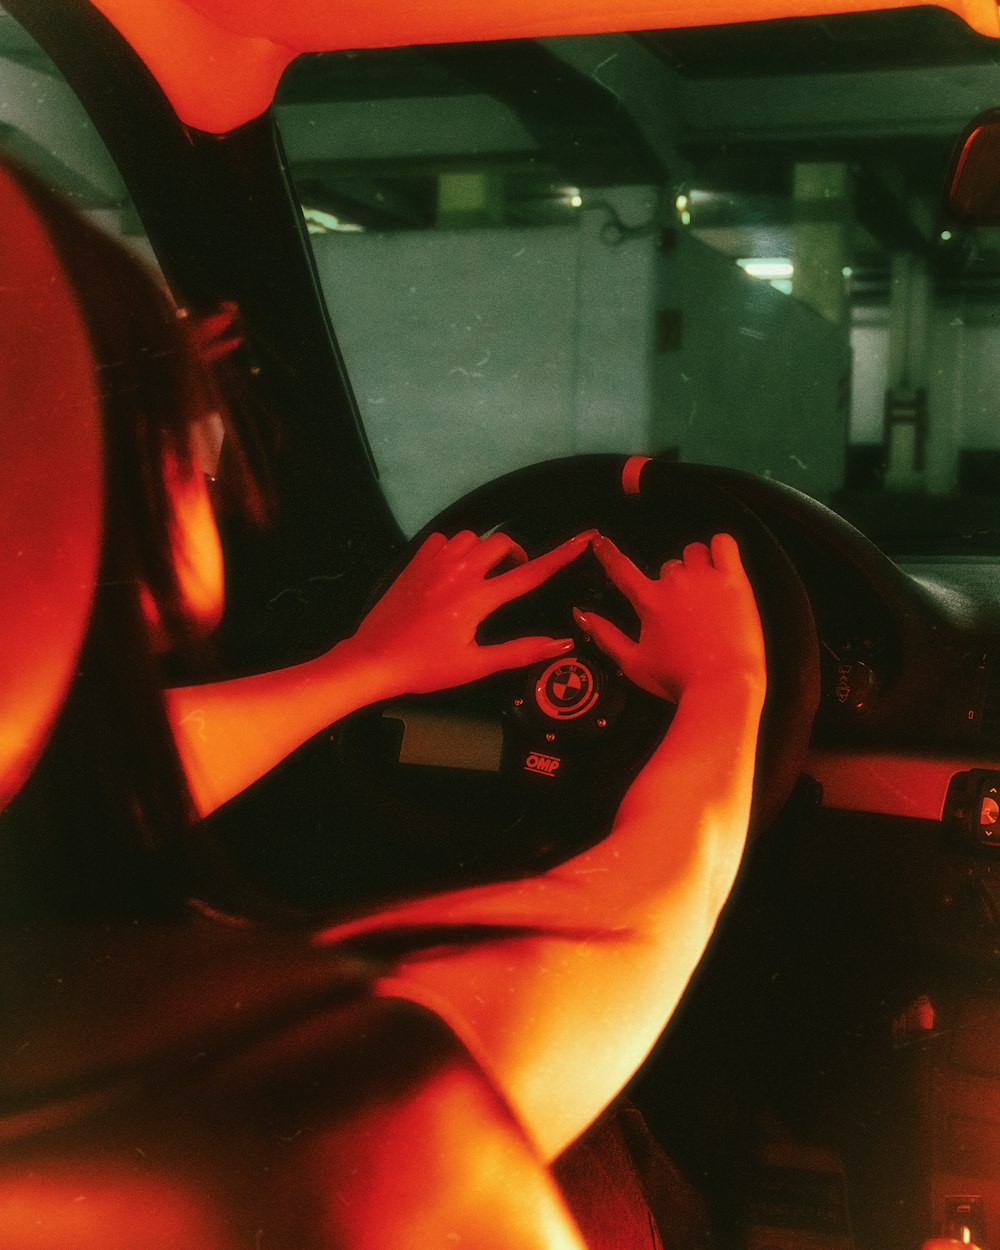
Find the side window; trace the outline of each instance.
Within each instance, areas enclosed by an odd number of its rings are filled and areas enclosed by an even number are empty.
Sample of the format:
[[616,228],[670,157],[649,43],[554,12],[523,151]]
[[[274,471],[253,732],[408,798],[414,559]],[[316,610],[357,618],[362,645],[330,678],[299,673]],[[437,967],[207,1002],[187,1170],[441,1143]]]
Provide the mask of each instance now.
[[117,168],[87,114],[51,60],[10,14],[0,11],[0,150],[64,195],[79,210],[153,266],[157,263]]

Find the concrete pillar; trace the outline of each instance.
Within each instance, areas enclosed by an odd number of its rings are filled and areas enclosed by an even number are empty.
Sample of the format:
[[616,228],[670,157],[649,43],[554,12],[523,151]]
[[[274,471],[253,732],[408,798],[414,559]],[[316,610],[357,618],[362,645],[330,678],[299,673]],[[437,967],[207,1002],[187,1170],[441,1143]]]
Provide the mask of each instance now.
[[924,486],[928,419],[927,404],[928,332],[932,301],[931,280],[924,260],[908,252],[892,254],[889,320],[889,357],[886,406],[887,489],[916,490]]
[[504,218],[504,180],[502,172],[453,172],[440,175],[438,180],[437,225],[443,228],[459,228],[503,225]]
[[928,426],[926,460],[925,487],[929,494],[946,495],[956,491],[960,452],[963,440],[963,425],[966,414],[965,399],[968,332],[966,325],[967,309],[964,296],[941,305],[931,304],[928,337],[929,404],[934,420]]
[[806,162],[795,165],[793,173],[793,220],[795,241],[793,295],[828,320],[843,327],[846,336],[849,320],[848,288],[844,270],[851,262],[852,191],[850,170],[846,164],[831,162]]

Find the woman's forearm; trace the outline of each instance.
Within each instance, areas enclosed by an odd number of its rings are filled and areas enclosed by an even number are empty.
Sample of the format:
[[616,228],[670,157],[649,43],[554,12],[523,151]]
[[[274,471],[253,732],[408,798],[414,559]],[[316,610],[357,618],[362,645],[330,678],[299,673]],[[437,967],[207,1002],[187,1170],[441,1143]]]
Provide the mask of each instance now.
[[362,708],[399,693],[391,674],[348,639],[317,659],[284,669],[216,683],[166,690],[165,700],[177,747],[199,815],[205,816],[246,788],[325,727]]
[[[637,684],[679,702],[670,731],[627,791],[609,836],[597,846],[534,878],[448,893],[402,905],[331,929],[318,942],[396,933],[407,953],[381,991],[424,1002],[445,1018],[476,1055],[548,1158],[558,1153],[591,1121],[636,1070],[671,1014],[706,944],[737,871],[747,832],[758,722],[764,693],[763,645],[753,595],[732,539],[722,534],[665,565],[659,579],[648,579],[606,539],[594,551],[641,616],[638,642],[591,613],[577,620]],[[464,532],[449,540],[433,534],[351,639],[307,665],[232,682],[171,692],[167,701],[199,809],[206,812],[241,790],[325,726],[368,704],[410,691],[437,689],[562,652],[572,641],[533,637],[485,648],[476,643],[476,625],[500,604],[536,585],[582,550],[580,538],[496,577],[487,576],[511,545]]]
[[[508,538],[496,532],[483,540],[465,530],[450,539],[432,533],[349,638],[315,660],[274,672],[166,692],[168,714],[198,812],[203,817],[244,789],[325,727],[370,704],[405,694],[437,691],[472,682],[507,668],[526,666],[567,652],[573,640],[530,636],[486,647],[477,643],[479,624],[503,604],[530,591],[580,555],[592,539],[588,531],[531,560]],[[497,572],[512,560],[514,568]]]
[[588,1125],[638,1068],[672,1013],[711,934],[738,869],[746,837],[763,684],[748,676],[731,674],[685,692],[670,731],[628,791],[607,839],[537,878],[454,892],[420,901],[328,931],[326,940],[412,927],[497,926],[480,940],[408,956],[382,991],[420,1000],[441,1014],[464,1039],[509,1100],[547,1158],[554,1157]]

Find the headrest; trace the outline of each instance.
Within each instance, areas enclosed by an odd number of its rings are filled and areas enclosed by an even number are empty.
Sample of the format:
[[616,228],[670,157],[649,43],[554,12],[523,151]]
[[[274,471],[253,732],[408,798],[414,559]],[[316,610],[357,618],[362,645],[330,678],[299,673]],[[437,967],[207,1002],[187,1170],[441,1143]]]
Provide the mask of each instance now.
[[0,163],[0,597],[0,808],[23,783],[41,750],[71,678],[90,609],[100,549],[102,476],[101,432],[93,359],[77,302],[49,236],[17,174]]

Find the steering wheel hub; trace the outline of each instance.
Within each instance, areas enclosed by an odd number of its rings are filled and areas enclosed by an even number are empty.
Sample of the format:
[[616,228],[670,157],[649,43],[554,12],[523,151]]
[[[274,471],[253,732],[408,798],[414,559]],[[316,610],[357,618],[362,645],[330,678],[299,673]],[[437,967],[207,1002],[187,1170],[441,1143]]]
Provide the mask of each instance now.
[[534,694],[536,704],[543,715],[555,721],[574,720],[594,710],[600,699],[601,687],[596,668],[592,668],[583,660],[574,656],[563,659],[559,659],[548,665],[535,683]]

